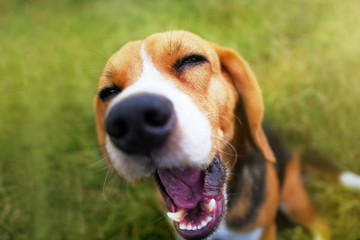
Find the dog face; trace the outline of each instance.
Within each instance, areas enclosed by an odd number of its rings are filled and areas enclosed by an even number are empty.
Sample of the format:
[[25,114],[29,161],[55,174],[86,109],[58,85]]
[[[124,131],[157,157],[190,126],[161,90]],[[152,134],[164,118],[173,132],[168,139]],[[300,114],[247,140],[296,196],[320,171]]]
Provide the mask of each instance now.
[[263,105],[261,95],[256,81],[246,63],[233,51],[208,42],[191,33],[183,31],[175,31],[166,33],[154,34],[143,40],[128,43],[112,56],[107,63],[98,83],[98,94],[95,99],[95,106],[98,140],[104,154],[108,161],[119,176],[130,182],[137,179],[154,175],[156,182],[169,210],[168,216],[174,221],[174,227],[181,236],[188,239],[206,238],[216,229],[226,210],[226,180],[234,159],[224,150],[233,137],[235,123],[234,110],[240,96],[246,117],[242,120],[247,127],[251,143],[270,161],[274,161],[274,157],[269,147],[261,127]]

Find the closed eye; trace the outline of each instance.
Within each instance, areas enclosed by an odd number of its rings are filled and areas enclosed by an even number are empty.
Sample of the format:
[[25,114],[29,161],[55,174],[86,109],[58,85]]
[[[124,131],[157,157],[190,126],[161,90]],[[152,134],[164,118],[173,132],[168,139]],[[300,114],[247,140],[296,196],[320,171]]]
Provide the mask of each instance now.
[[184,70],[190,67],[193,67],[204,63],[208,63],[209,62],[205,56],[201,54],[191,54],[186,56],[185,56],[177,60],[175,64],[173,66],[174,71],[180,73]]
[[109,100],[116,95],[121,92],[122,89],[120,87],[116,86],[108,86],[99,91],[98,95],[101,100],[104,101],[104,102]]

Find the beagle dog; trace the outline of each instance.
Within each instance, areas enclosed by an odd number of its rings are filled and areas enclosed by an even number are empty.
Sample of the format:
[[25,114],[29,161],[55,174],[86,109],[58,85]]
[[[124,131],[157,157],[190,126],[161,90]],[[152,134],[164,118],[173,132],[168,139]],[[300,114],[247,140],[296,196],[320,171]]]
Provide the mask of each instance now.
[[174,31],[151,35],[144,40],[129,42],[110,57],[99,79],[95,101],[95,107],[98,142],[107,161],[119,176],[130,183],[145,177],[154,177],[157,186],[156,191],[160,207],[167,215],[179,237],[186,239],[276,239],[276,217],[279,210],[292,220],[310,230],[316,239],[330,240],[326,224],[317,213],[308,196],[301,181],[299,160],[288,149],[277,135],[270,129],[262,127],[263,111],[263,104],[261,92],[254,75],[242,57],[234,51],[207,41],[194,34],[184,31]]

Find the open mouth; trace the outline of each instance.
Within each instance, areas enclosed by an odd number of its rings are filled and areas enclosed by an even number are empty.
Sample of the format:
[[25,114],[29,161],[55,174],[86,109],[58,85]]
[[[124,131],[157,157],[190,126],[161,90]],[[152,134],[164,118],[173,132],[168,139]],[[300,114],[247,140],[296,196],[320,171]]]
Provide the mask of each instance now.
[[210,166],[204,170],[196,168],[184,168],[162,169],[158,169],[155,175],[156,182],[165,201],[169,210],[168,217],[173,220],[175,228],[181,236],[187,239],[202,239],[208,237],[216,228],[220,222],[224,212],[225,197],[223,193],[225,181],[225,170],[221,163],[218,154]]

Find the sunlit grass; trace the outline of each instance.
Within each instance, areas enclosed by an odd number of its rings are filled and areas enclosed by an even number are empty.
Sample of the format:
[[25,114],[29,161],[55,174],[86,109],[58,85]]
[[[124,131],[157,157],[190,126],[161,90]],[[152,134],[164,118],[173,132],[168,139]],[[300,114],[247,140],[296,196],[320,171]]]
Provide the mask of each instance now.
[[[263,89],[267,120],[277,127],[293,145],[295,149],[302,150],[304,145],[318,148],[330,156],[332,162],[342,168],[360,172],[359,126],[360,83],[359,79],[360,34],[359,21],[360,3],[354,0],[344,1],[264,1],[187,1],[175,2],[162,0],[150,1],[47,1],[26,1],[0,2],[0,239],[170,239],[172,234],[166,220],[157,209],[153,195],[151,182],[146,181],[139,186],[129,187],[107,171],[106,164],[101,163],[95,134],[92,107],[92,101],[95,94],[97,78],[107,58],[128,40],[141,39],[154,32],[176,29],[190,30],[209,40],[237,49],[251,64]],[[342,188],[311,175],[306,175],[305,181],[314,201],[330,224],[334,239],[358,239],[360,235],[360,209],[359,194]],[[280,234],[281,239],[303,239],[307,235],[301,227]]]

